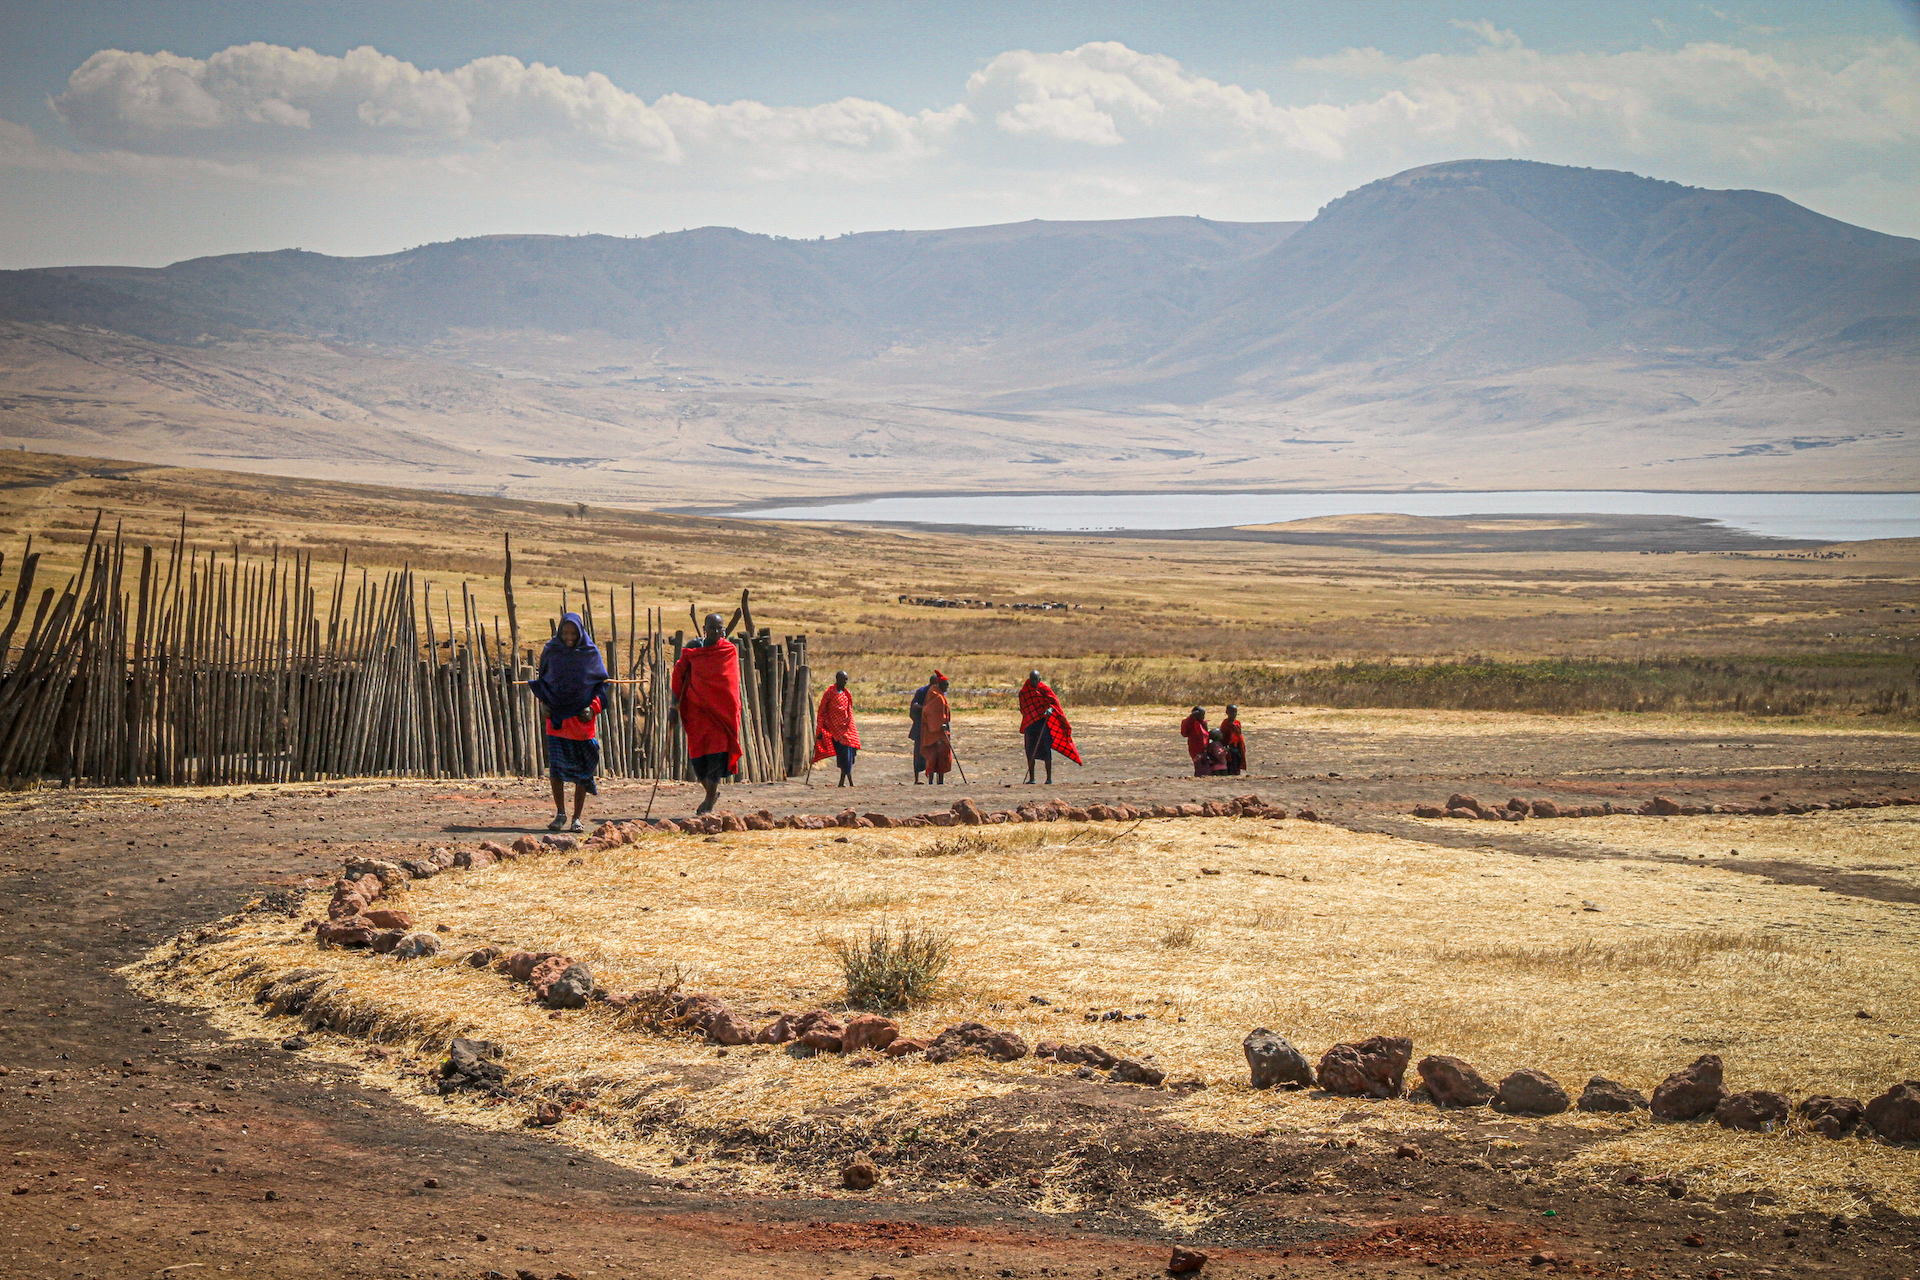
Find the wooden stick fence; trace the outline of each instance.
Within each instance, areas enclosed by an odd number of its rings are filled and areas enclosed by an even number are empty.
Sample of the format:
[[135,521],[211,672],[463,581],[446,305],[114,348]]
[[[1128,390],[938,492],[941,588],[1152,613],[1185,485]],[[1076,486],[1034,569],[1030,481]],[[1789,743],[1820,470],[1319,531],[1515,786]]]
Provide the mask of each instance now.
[[[522,648],[510,539],[505,540],[506,635],[497,616],[488,624],[467,584],[434,584],[409,569],[353,576],[344,553],[330,590],[318,586],[311,553],[245,559],[237,544],[227,554],[190,547],[184,518],[162,566],[150,545],[139,547],[137,571],[118,528],[103,539],[97,516],[77,573],[60,588],[44,587],[28,613],[42,558],[27,539],[13,588],[0,596],[0,784],[199,785],[382,776],[457,778],[545,774],[542,709],[527,687],[534,650]],[[670,672],[685,643],[685,631],[665,632],[665,609],[640,611],[636,589],[629,584],[623,653],[618,595],[608,590],[603,632],[584,580],[580,609],[615,678],[600,723],[603,769],[612,776],[690,778],[683,735],[667,724]],[[753,624],[749,592],[743,590],[733,633],[743,668],[742,781],[768,781],[804,772],[815,732],[805,635],[776,640]]]

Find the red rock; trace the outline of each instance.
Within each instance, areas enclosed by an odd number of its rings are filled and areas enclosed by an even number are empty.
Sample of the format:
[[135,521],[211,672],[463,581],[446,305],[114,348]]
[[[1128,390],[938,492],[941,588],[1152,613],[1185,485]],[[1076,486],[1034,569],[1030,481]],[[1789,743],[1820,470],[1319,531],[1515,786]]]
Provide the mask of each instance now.
[[742,820],[747,830],[754,831],[764,831],[773,829],[774,823],[769,819],[757,813],[748,815]]
[[1175,816],[1186,818],[1202,816],[1202,810],[1200,805],[1192,803],[1183,803],[1175,806]]
[[1791,1103],[1787,1096],[1777,1092],[1762,1090],[1749,1090],[1731,1094],[1720,1102],[1713,1114],[1714,1121],[1724,1128],[1763,1132],[1773,1125],[1783,1124],[1789,1116]]
[[960,824],[972,826],[982,825],[985,821],[984,814],[970,798],[962,798],[953,803],[951,810],[954,821]]
[[1443,1055],[1430,1055],[1421,1059],[1417,1068],[1423,1086],[1435,1105],[1442,1108],[1485,1106],[1494,1096],[1495,1088],[1482,1077],[1472,1065],[1459,1058]]
[[1175,1275],[1186,1275],[1195,1273],[1201,1270],[1207,1262],[1209,1257],[1205,1252],[1177,1245],[1172,1251],[1167,1268],[1168,1272]]
[[557,954],[548,954],[539,960],[530,971],[527,980],[532,987],[535,997],[544,1001],[553,985],[574,962],[571,957]]
[[1063,815],[1066,821],[1083,823],[1089,820],[1087,812],[1079,807],[1068,806]]
[[1810,1129],[1821,1136],[1831,1139],[1839,1139],[1851,1132],[1864,1117],[1865,1105],[1855,1098],[1818,1095],[1806,1098],[1796,1107],[1796,1111],[1805,1118]]
[[838,1053],[842,1051],[845,1027],[836,1016],[824,1010],[816,1009],[796,1016],[792,1023],[794,1038],[801,1044],[816,1051]]
[[553,1127],[559,1125],[565,1118],[565,1111],[558,1103],[551,1101],[542,1101],[536,1107],[532,1117],[533,1123],[541,1127]]
[[[488,867],[494,865],[496,861],[495,856],[483,849],[468,850],[462,849],[455,852],[455,866],[464,869],[475,869]],[[522,836],[522,841],[528,838]]]
[[1404,1073],[1411,1059],[1412,1043],[1408,1038],[1376,1036],[1362,1042],[1336,1044],[1328,1049],[1319,1063],[1316,1074],[1321,1087],[1330,1093],[1340,1096],[1386,1098],[1399,1097],[1403,1089]]
[[862,1191],[870,1189],[875,1185],[879,1177],[878,1169],[865,1155],[856,1157],[844,1167],[841,1172],[843,1187],[850,1190]]
[[1298,820],[1313,822],[1320,820],[1315,810],[1308,808],[1301,808],[1295,815]]
[[405,930],[399,929],[376,930],[370,943],[371,949],[378,954],[387,954],[399,947],[407,935]]
[[1455,819],[1476,819],[1480,816],[1476,811],[1465,808],[1457,807],[1445,810],[1444,816]]
[[863,816],[876,828],[890,828],[896,825],[893,819],[884,813],[868,813]]
[[932,825],[924,816],[912,816],[899,821],[896,825],[905,828],[924,827]]
[[492,946],[485,946],[472,951],[466,959],[469,966],[477,969],[491,966],[502,954],[500,948]]
[[316,927],[316,937],[320,945],[348,947],[362,947],[371,945],[375,937],[375,930],[357,917],[344,920],[324,922]]
[[362,914],[368,907],[367,901],[356,891],[347,890],[343,887],[336,889],[329,904],[327,913],[330,920],[338,921],[351,919]]
[[917,1053],[924,1053],[928,1047],[929,1042],[924,1039],[901,1037],[891,1042],[883,1051],[886,1057],[897,1058]]
[[868,1050],[884,1051],[900,1034],[898,1025],[891,1019],[872,1014],[860,1014],[853,1017],[846,1023],[841,1036],[841,1051],[852,1053]]
[[1070,1065],[1085,1065],[1104,1071],[1112,1070],[1121,1059],[1099,1045],[1090,1043],[1074,1044],[1056,1044],[1044,1041],[1036,1051],[1036,1056],[1051,1059],[1059,1063]]
[[751,1042],[757,1044],[780,1044],[790,1042],[795,1038],[792,1026],[793,1015],[781,1013],[754,1034]]
[[512,841],[512,849],[519,856],[532,856],[543,852],[544,847],[535,835],[523,835]]
[[519,951],[513,951],[495,962],[495,967],[512,981],[525,982],[530,980],[536,968],[543,962],[556,957],[558,953]]
[[371,909],[363,913],[367,922],[381,929],[393,929],[410,930],[413,926],[412,917],[406,912],[393,909]]
[[926,1056],[930,1062],[945,1062],[962,1056],[980,1054],[1002,1062],[1012,1061],[1027,1055],[1028,1047],[1023,1038],[1013,1031],[997,1031],[977,1023],[967,1022],[952,1026],[942,1031],[927,1047]]
[[1572,1102],[1567,1091],[1547,1073],[1534,1068],[1522,1068],[1511,1073],[1502,1080],[1493,1100],[1495,1109],[1511,1114],[1550,1115],[1566,1112]]
[[834,825],[833,820],[825,815],[805,815],[806,829],[813,830],[824,830]]
[[1553,800],[1534,800],[1531,805],[1532,816],[1536,818],[1556,818],[1561,816],[1559,808]]
[[956,824],[956,820],[953,814],[949,813],[929,813],[920,816],[929,824],[938,827],[950,827]]
[[[443,847],[436,847],[429,854],[427,860],[443,871],[453,868],[455,864],[455,852],[451,848]],[[488,848],[492,842],[483,843],[482,848]]]
[[857,826],[858,814],[851,808],[847,808],[839,813],[834,820],[834,825],[843,828],[852,828]]
[[1086,811],[1090,820],[1095,821],[1113,821],[1115,816],[1112,809],[1108,805],[1097,802],[1088,805]]
[[1687,1121],[1710,1115],[1728,1095],[1723,1083],[1723,1065],[1718,1055],[1707,1054],[1688,1066],[1672,1073],[1655,1089],[1651,1102],[1651,1111],[1654,1118],[1669,1121]]
[[1920,1142],[1920,1080],[1910,1080],[1893,1086],[1881,1095],[1869,1101],[1864,1108],[1865,1119],[1877,1135],[1888,1142],[1905,1143]]
[[1466,809],[1478,816],[1484,811],[1482,804],[1477,799],[1462,793],[1454,793],[1447,801],[1446,806],[1449,810],[1456,809]]
[[721,816],[721,824],[720,828],[722,832],[733,833],[745,832],[748,828],[742,818],[732,813],[727,813]]
[[1429,805],[1416,806],[1413,812],[1413,816],[1424,818],[1439,818],[1447,816],[1447,811],[1437,806]]

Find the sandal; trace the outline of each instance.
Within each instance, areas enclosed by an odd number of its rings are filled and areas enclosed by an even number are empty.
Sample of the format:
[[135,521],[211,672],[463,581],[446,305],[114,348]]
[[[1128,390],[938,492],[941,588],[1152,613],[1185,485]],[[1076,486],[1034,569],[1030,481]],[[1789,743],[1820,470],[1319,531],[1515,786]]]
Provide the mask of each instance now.
[[548,825],[546,829],[551,832],[559,832],[565,829],[567,819],[564,813],[557,813],[554,818]]
[[584,833],[586,829],[581,820],[577,818],[572,820],[565,830],[570,833]]

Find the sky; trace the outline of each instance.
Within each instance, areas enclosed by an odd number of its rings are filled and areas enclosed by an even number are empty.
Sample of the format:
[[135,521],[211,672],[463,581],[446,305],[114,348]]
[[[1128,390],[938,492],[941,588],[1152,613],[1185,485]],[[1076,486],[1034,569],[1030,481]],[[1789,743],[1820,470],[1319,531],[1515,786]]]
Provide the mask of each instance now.
[[1703,187],[1761,188],[1874,230],[1920,237],[1920,0],[1722,0],[1719,4],[1541,0],[1161,0],[1157,3],[953,0],[475,0],[465,3],[251,0],[0,0],[0,267],[165,263],[202,255],[295,247],[348,256],[387,253],[429,242],[496,233],[647,235],[711,224],[793,237],[1018,221],[1188,215],[1235,221],[1301,220],[1346,191],[1409,167],[1459,158],[1509,157],[1632,171]]

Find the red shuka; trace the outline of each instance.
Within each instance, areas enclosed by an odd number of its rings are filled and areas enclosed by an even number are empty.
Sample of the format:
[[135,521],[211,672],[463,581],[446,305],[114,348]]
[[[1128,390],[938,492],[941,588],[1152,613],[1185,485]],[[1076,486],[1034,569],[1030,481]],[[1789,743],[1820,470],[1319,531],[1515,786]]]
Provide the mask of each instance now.
[[1190,757],[1197,760],[1206,750],[1209,743],[1209,731],[1204,721],[1190,714],[1181,722],[1180,730],[1186,739]]
[[1050,728],[1053,749],[1078,764],[1083,763],[1073,741],[1071,728],[1057,695],[1046,683],[1029,681],[1020,685],[1019,698],[1022,715],[1021,729],[1023,733],[1051,709]]
[[591,720],[585,718],[584,714],[572,717],[562,721],[559,729],[554,729],[550,718],[546,719],[547,726],[546,731],[547,735],[570,740],[583,741],[595,738],[597,731],[597,719],[602,709],[601,700],[596,697],[589,708],[595,713],[595,718]]
[[738,655],[733,643],[723,638],[708,645],[684,648],[671,675],[671,690],[679,700],[679,714],[685,732],[689,758],[723,752],[728,755],[728,773],[736,773],[741,752],[740,725],[742,703]]
[[851,692],[831,685],[822,695],[817,714],[813,759],[816,763],[834,755],[836,742],[858,750],[862,744],[853,718]]

